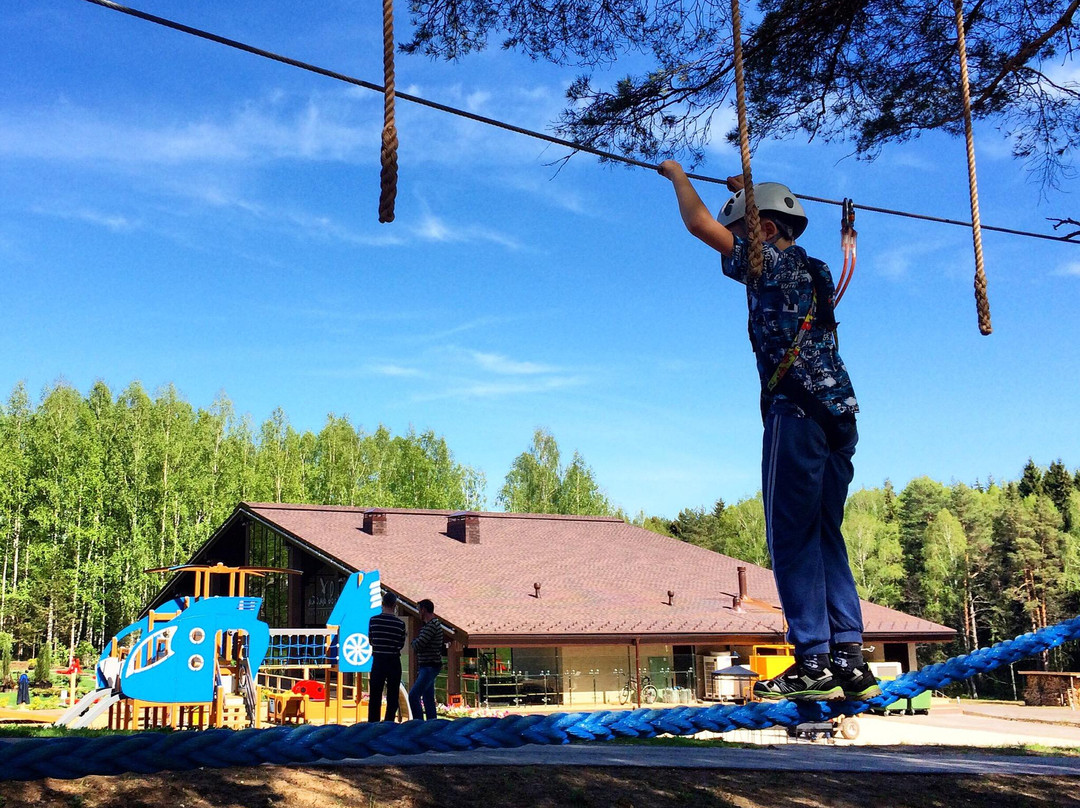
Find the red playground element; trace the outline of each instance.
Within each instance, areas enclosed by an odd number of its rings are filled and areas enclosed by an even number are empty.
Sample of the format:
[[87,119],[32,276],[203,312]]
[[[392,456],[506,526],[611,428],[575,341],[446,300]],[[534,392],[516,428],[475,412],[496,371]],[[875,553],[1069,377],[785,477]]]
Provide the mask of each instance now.
[[73,674],[77,675],[81,674],[82,670],[80,659],[76,657],[71,660],[69,667],[65,669],[61,669],[56,672],[59,674]]
[[303,680],[296,683],[291,689],[294,694],[299,694],[306,695],[313,701],[325,701],[325,688],[324,684],[314,680]]

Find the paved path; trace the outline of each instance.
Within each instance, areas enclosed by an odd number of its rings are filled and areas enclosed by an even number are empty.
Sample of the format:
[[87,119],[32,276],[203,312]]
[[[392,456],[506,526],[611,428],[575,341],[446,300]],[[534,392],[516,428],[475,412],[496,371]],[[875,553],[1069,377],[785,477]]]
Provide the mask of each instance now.
[[329,765],[369,766],[510,766],[543,765],[607,767],[645,767],[762,770],[984,775],[988,774],[1080,776],[1080,758],[938,753],[913,749],[903,751],[804,744],[753,749],[735,748],[700,748],[624,745],[592,743],[557,746],[526,746],[515,749],[483,750],[392,756],[375,756],[365,759],[325,763]]
[[1051,724],[1063,726],[1080,727],[1080,710],[1075,710],[1068,707],[1032,707],[1008,703],[984,702],[961,702],[955,707],[950,703],[947,708],[938,708],[937,713],[955,709],[966,715],[989,717],[1043,724]]

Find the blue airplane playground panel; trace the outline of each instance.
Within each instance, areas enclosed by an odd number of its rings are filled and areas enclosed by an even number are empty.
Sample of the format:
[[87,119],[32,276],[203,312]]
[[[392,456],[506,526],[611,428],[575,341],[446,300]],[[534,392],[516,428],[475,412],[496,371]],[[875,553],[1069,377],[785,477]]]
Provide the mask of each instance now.
[[134,647],[126,658],[121,674],[120,684],[123,695],[129,698],[162,703],[210,702],[213,698],[217,653],[215,644],[218,633],[245,632],[248,637],[248,654],[252,672],[257,671],[265,656],[269,643],[269,626],[257,618],[262,599],[247,597],[216,597],[197,601],[175,618],[157,626]]
[[369,572],[355,572],[348,578],[327,622],[327,626],[338,626],[339,670],[343,672],[370,672],[372,652],[368,635],[370,618],[381,611],[382,598],[380,576],[378,570]]

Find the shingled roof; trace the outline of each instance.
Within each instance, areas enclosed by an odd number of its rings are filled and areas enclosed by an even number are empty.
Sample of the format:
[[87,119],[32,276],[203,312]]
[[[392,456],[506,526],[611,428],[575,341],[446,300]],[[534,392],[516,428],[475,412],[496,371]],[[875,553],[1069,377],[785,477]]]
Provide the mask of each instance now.
[[[618,518],[502,513],[465,513],[433,510],[377,509],[279,504],[243,503],[237,508],[300,543],[352,570],[379,569],[384,586],[410,601],[430,597],[442,619],[457,629],[473,647],[490,644],[627,642],[627,638],[688,644],[728,637],[778,638],[782,622],[771,570],[627,524]],[[955,636],[953,629],[863,601],[866,641],[947,641]],[[746,567],[747,593],[759,603],[735,609],[739,567]]]

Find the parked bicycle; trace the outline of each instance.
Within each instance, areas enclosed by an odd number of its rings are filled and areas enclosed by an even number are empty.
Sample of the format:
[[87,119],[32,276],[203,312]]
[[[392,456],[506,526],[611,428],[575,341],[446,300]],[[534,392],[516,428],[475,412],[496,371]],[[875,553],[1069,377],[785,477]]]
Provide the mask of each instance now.
[[[637,701],[638,695],[638,684],[636,678],[630,677],[627,681],[620,693],[619,704],[625,704]],[[652,704],[658,699],[658,689],[652,684],[649,676],[643,676],[641,680],[641,702],[647,704]]]

